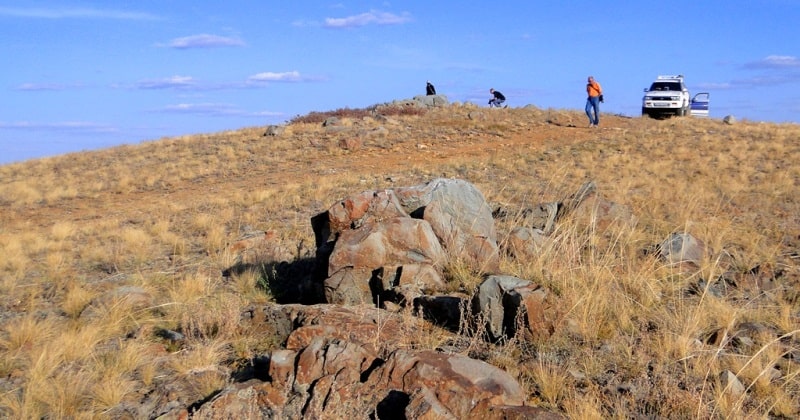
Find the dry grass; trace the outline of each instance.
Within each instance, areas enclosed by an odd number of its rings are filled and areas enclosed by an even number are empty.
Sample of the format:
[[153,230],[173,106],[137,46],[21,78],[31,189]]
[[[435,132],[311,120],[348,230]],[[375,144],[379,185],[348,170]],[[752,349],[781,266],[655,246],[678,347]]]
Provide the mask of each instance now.
[[[575,418],[679,417],[684,418],[788,418],[800,415],[800,336],[800,126],[742,122],[732,126],[717,120],[673,119],[660,121],[608,116],[601,131],[569,128],[583,119],[577,111],[528,108],[490,112],[464,105],[426,112],[404,108],[382,111],[394,120],[390,123],[371,118],[377,109],[332,111],[295,118],[283,136],[266,137],[262,127],[178,138],[0,166],[0,410],[0,416],[12,418],[100,418],[135,403],[137,396],[180,384],[190,402],[203,400],[231,381],[231,373],[276,345],[272,338],[253,336],[237,324],[243,308],[276,299],[269,285],[276,261],[313,257],[314,236],[308,219],[343,197],[363,190],[413,185],[441,176],[463,178],[477,185],[491,203],[512,209],[512,217],[497,222],[500,235],[525,222],[521,209],[564,198],[589,179],[595,181],[603,197],[628,207],[636,219],[602,225],[590,217],[564,219],[536,256],[525,260],[503,257],[502,271],[546,286],[558,303],[557,328],[551,337],[489,345],[469,336],[467,353],[489,348],[486,360],[517,376],[531,402]],[[676,231],[687,231],[705,242],[710,252],[693,271],[667,265],[644,251]],[[457,261],[446,266],[452,293],[469,294],[482,278]],[[269,248],[235,252],[230,246],[250,231],[276,231]],[[449,339],[447,333],[432,325],[407,339],[418,347],[437,348]],[[735,395],[720,385],[719,374],[731,370],[747,390]],[[319,123],[331,115],[345,120],[343,131],[324,128]],[[363,141],[359,150],[344,150],[338,142],[354,135]],[[185,340],[172,343],[158,331],[180,331]],[[223,278],[222,272],[239,264],[244,268]],[[389,134],[369,135],[381,125]]]

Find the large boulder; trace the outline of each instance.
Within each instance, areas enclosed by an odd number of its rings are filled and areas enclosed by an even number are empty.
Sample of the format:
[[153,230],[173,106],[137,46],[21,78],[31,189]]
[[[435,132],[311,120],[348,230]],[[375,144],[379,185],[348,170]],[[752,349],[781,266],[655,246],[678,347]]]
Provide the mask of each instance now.
[[482,272],[497,272],[499,268],[499,255],[497,243],[497,235],[491,210],[482,193],[472,184],[464,180],[439,178],[418,186],[394,189],[399,202],[410,215],[417,215],[428,221],[448,252],[449,257],[468,264],[472,269]]
[[447,96],[439,94],[436,95],[417,95],[412,98],[415,102],[419,103],[428,108],[448,106],[449,102]]
[[344,267],[366,268],[375,269],[391,264],[401,264],[408,263],[440,266],[444,261],[444,253],[443,249],[430,225],[426,221],[417,219],[396,217],[379,222],[371,223],[360,228],[343,232],[339,237],[332,253],[329,258],[328,273],[332,274]]
[[324,282],[326,300],[330,303],[351,304],[375,302],[376,295],[380,295],[385,291],[399,288],[413,294],[413,290],[441,290],[446,285],[437,270],[444,262],[445,254],[431,227],[426,221],[404,217],[396,217],[382,222],[369,223],[358,229],[345,231],[341,233],[328,259],[328,277]]
[[389,294],[400,295],[407,301],[419,295],[423,290],[440,291],[446,289],[441,270],[451,261],[464,263],[477,272],[495,272],[499,270],[499,255],[494,222],[489,207],[480,191],[469,182],[453,179],[436,179],[430,182],[415,186],[362,192],[348,197],[331,206],[328,210],[313,217],[312,222],[317,245],[317,265],[327,267],[320,282],[324,283],[325,295],[328,302],[346,304],[375,303]]
[[388,357],[385,364],[371,375],[365,385],[375,389],[394,390],[408,396],[409,403],[404,407],[406,418],[477,418],[493,406],[509,405],[520,406],[524,404],[524,395],[518,382],[506,372],[490,364],[460,355],[451,355],[430,351],[397,350]]
[[409,217],[399,202],[393,190],[387,189],[386,190],[366,191],[350,196],[331,206],[328,210],[327,215],[329,222],[330,234],[338,234],[347,230],[357,229],[367,222],[395,217]]

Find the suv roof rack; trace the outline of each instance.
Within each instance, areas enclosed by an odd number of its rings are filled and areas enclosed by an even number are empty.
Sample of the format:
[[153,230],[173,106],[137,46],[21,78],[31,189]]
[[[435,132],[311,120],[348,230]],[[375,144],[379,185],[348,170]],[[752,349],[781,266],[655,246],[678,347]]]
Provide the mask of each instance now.
[[683,79],[684,76],[682,75],[659,75],[658,77],[657,75],[657,80],[677,79]]

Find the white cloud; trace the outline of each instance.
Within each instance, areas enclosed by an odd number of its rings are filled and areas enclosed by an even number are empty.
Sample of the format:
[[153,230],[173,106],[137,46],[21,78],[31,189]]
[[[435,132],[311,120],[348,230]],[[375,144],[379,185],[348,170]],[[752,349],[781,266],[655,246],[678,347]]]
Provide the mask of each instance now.
[[800,83],[800,58],[794,56],[782,55],[770,55],[761,59],[749,62],[741,65],[741,69],[758,71],[758,74],[741,78],[733,79],[727,82],[708,82],[697,85],[699,88],[708,89],[724,90],[747,89]]
[[386,12],[373,11],[357,15],[340,18],[325,18],[324,27],[337,29],[342,28],[348,28],[365,26],[370,24],[383,25],[394,25],[406,23],[412,21],[410,14],[406,13],[399,15]]
[[24,83],[14,88],[15,90],[24,91],[52,91],[63,90],[67,88],[67,86],[62,84],[54,83]]
[[0,122],[0,129],[30,130],[35,131],[45,130],[50,131],[68,131],[77,132],[100,133],[108,133],[117,132],[117,129],[109,125],[100,123],[80,121],[71,121],[51,123],[36,123],[24,121],[18,122]]
[[265,111],[260,111],[258,112],[254,112],[249,114],[250,116],[257,117],[279,117],[285,115],[283,112]]
[[749,87],[772,86],[781,85],[800,81],[800,74],[777,74],[771,75],[760,76],[743,79],[732,80],[731,85],[738,87]]
[[245,111],[233,105],[224,103],[181,103],[179,104],[169,105],[153,112],[161,112],[194,115],[214,116],[221,117],[227,116],[250,117],[277,116],[283,115],[279,113],[266,111],[254,112]]
[[141,80],[133,84],[115,84],[111,86],[115,88],[131,89],[154,90],[201,91],[247,89],[259,89],[268,87],[270,83],[288,83],[305,82],[324,81],[325,77],[315,76],[306,76],[297,71],[291,71],[287,72],[263,72],[249,76],[245,81],[223,82],[213,83],[196,79],[190,76],[184,76],[178,75],[165,78]]
[[51,19],[105,19],[128,20],[160,20],[159,17],[148,13],[131,11],[120,10],[85,8],[26,8],[0,7],[0,16],[4,16],[26,18]]
[[301,19],[297,20],[293,21],[292,20],[291,25],[295,27],[310,27],[319,26],[318,22]]
[[152,80],[146,80],[136,83],[136,87],[140,89],[183,89],[195,87],[196,83],[192,77],[188,76],[181,76],[177,75],[168,78]]
[[264,72],[253,75],[247,78],[249,82],[299,82],[305,80],[298,71],[292,71],[288,72]]
[[708,90],[728,90],[749,89],[763,87],[776,86],[796,83],[800,83],[800,73],[794,72],[795,73],[763,75],[746,78],[733,79],[727,82],[710,82],[700,83],[696,85],[699,89]]
[[233,107],[227,104],[211,103],[182,103],[180,104],[169,105],[161,109],[161,111],[176,113],[213,115],[223,115],[233,113]]
[[166,44],[167,47],[179,49],[204,48],[223,47],[244,46],[245,44],[241,39],[233,37],[229,37],[207,34],[200,34],[178,38],[172,40]]
[[696,85],[698,89],[707,90],[725,90],[730,89],[734,86],[729,82],[723,82],[719,83],[711,82],[704,83],[700,83]]
[[800,59],[794,56],[776,55],[771,55],[759,60],[745,64],[744,68],[757,69],[780,69],[795,68],[800,69]]

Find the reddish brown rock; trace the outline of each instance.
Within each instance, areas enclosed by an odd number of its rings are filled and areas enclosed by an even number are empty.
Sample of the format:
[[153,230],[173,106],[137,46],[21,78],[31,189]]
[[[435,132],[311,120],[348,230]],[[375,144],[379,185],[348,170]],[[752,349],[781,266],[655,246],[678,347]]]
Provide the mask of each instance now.
[[328,260],[328,278],[324,280],[326,302],[351,305],[366,303],[377,303],[382,292],[397,288],[400,294],[414,294],[414,290],[441,290],[446,286],[438,270],[445,261],[445,254],[439,242],[427,222],[413,218],[396,217],[381,222],[369,223],[356,230],[347,230],[341,233]]
[[193,418],[206,419],[254,418],[320,418],[327,417],[384,418],[401,415],[410,418],[522,418],[529,415],[546,416],[546,411],[526,407],[524,395],[518,382],[503,370],[484,362],[460,355],[428,351],[412,350],[417,321],[371,307],[346,308],[329,305],[286,305],[280,308],[296,327],[287,341],[287,349],[273,351],[269,356],[268,381],[253,380],[229,386],[197,409]]
[[343,231],[329,259],[328,274],[332,274],[344,267],[349,267],[375,269],[388,265],[417,264],[427,264],[440,267],[444,262],[444,253],[438,240],[428,223],[417,219],[397,217],[380,222],[363,226],[359,229]]

